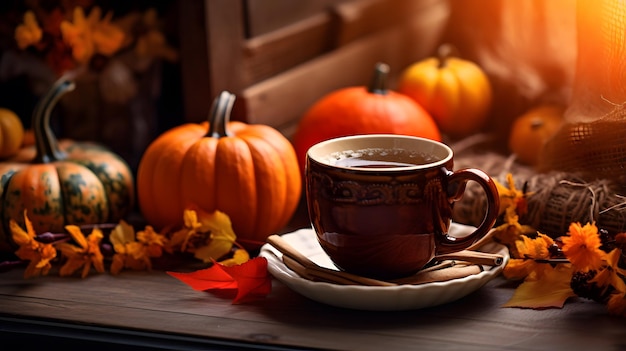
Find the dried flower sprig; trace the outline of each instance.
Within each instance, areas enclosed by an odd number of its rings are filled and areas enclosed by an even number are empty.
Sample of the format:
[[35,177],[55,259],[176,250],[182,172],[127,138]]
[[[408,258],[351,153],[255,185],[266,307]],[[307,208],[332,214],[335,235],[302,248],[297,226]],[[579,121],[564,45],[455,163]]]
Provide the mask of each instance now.
[[[87,16],[82,7],[75,7],[71,19],[62,19],[56,29],[54,24],[58,21],[59,12],[53,12],[42,19],[43,27],[39,25],[38,21],[33,11],[27,11],[24,15],[23,23],[15,29],[15,40],[21,50],[31,47],[43,54],[49,66],[59,75],[81,65],[87,65],[95,55],[111,56],[121,49],[125,38],[125,33],[118,27],[111,23],[112,13],[102,16],[100,8],[94,7]],[[47,35],[44,37],[44,28],[48,30]]]
[[606,305],[610,314],[626,316],[626,269],[624,269],[624,249],[626,245],[626,233],[618,233],[611,237],[606,231],[600,229],[593,223],[582,224],[577,222],[571,223],[566,234],[556,237],[546,235],[519,223],[519,211],[525,209],[518,204],[526,195],[516,189],[510,173],[507,177],[509,188],[499,185],[500,197],[504,197],[508,201],[501,202],[507,207],[501,209],[504,214],[504,224],[494,229],[494,240],[508,246],[511,257],[503,272],[506,278],[522,281],[511,299],[503,306],[508,307],[539,308],[562,307],[568,298],[575,296],[592,299]]
[[[125,269],[138,270],[152,270],[152,259],[160,258],[164,252],[177,253],[194,253],[196,258],[210,264],[217,262],[226,266],[242,264],[250,259],[250,255],[242,246],[238,244],[229,219],[227,215],[218,211],[211,213],[202,212],[198,213],[192,209],[186,209],[184,213],[186,224],[182,229],[157,233],[149,224],[142,230],[136,232],[133,226],[122,220],[117,224],[88,225],[84,226],[69,225],[65,227],[67,233],[48,233],[36,234],[26,212],[24,216],[26,230],[22,228],[12,219],[10,225],[13,240],[19,247],[16,254],[21,262],[6,262],[3,267],[7,269],[18,266],[23,262],[29,262],[23,277],[28,278],[49,274],[54,262],[63,263],[58,273],[62,276],[70,276],[81,270],[80,277],[85,278],[94,268],[97,273],[105,273],[105,259],[110,258],[111,263],[108,271],[115,276]],[[187,233],[183,239],[189,243],[184,246],[180,246],[181,233]],[[110,229],[110,234],[104,235],[104,228]],[[91,234],[83,234],[87,230],[91,230]],[[59,250],[62,256],[56,255]]]
[[112,260],[111,269],[111,274],[116,275],[120,273],[123,268],[128,268],[134,270],[152,270],[151,258],[157,258],[162,256],[163,248],[167,243],[167,238],[163,235],[155,232],[152,226],[146,226],[145,230],[135,233],[134,227],[122,220],[112,231],[110,235],[110,240],[113,245],[115,253]]
[[137,61],[148,62],[155,58],[173,61],[178,60],[178,52],[168,44],[165,37],[158,27],[158,15],[156,9],[150,8],[143,13],[133,12],[114,20],[112,11],[103,15],[101,8],[94,6],[91,10],[78,6],[70,10],[60,6],[50,10],[35,9],[24,12],[22,23],[15,28],[14,37],[18,48],[22,50],[29,49],[43,58],[47,65],[59,76],[73,70],[84,70],[85,66],[101,66],[101,58],[109,58],[123,51],[132,51],[136,56]]

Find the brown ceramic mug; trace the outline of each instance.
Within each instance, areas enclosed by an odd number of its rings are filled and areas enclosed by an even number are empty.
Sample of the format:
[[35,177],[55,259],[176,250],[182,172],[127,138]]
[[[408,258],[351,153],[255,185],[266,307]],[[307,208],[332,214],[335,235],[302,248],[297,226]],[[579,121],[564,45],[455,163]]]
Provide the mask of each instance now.
[[[499,199],[497,189],[492,179],[481,170],[471,168],[453,171],[453,150],[443,143],[418,137],[379,134],[342,137],[321,142],[308,149],[306,160],[306,193],[309,216],[322,248],[339,268],[351,273],[382,279],[398,278],[414,274],[432,260],[436,254],[454,252],[466,248],[487,233],[495,223],[499,210]],[[471,234],[459,238],[448,235],[454,202],[462,198],[468,181],[476,181],[485,191],[488,203],[483,221]]]

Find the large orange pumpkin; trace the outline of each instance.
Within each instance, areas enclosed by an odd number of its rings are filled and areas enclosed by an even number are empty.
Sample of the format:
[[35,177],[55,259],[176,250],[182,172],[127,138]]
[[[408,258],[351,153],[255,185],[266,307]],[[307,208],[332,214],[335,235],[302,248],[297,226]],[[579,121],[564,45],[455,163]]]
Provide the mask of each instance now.
[[313,145],[322,141],[337,137],[360,134],[368,134],[383,133],[412,135],[440,141],[441,137],[439,130],[432,117],[418,104],[410,98],[387,88],[388,65],[379,62],[375,68],[373,79],[369,87],[361,86],[343,88],[330,93],[320,99],[305,112],[292,139],[302,172],[304,168],[306,152]]
[[74,88],[74,82],[61,78],[42,99],[37,106],[33,114],[32,125],[35,138],[35,145],[20,149],[16,155],[0,163],[0,209],[2,221],[0,232],[0,250],[8,250],[12,249],[8,226],[10,219],[14,219],[23,227],[25,209],[36,233],[51,232],[62,232],[67,224],[96,224],[108,222],[116,222],[123,218],[132,210],[134,202],[134,181],[132,173],[125,161],[102,146],[92,143],[80,143],[69,140],[57,141],[49,123],[51,111],[62,95]]
[[301,193],[301,178],[292,144],[279,132],[268,125],[252,125],[237,121],[229,121],[235,96],[223,91],[213,104],[210,120],[199,124],[189,123],[174,128],[161,135],[150,144],[139,163],[137,178],[138,196],[140,208],[147,222],[157,228],[181,223],[184,209],[192,205],[209,212],[218,210],[227,214],[230,218],[235,232],[239,238],[262,241],[286,225],[298,205]]
[[443,45],[439,48],[438,57],[432,57],[416,62],[405,69],[400,77],[397,90],[413,99],[427,110],[434,118],[442,133],[454,139],[465,137],[480,131],[487,121],[492,102],[492,90],[490,81],[484,71],[476,64],[470,61],[453,56],[454,48],[449,45]]

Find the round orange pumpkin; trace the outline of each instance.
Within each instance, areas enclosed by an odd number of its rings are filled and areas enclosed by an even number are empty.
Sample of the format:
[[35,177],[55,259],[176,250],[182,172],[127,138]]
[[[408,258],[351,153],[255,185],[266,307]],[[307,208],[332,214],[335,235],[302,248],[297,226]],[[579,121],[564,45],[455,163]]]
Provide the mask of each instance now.
[[343,88],[330,93],[320,99],[305,112],[292,139],[301,169],[303,172],[306,153],[310,147],[319,142],[333,138],[350,135],[384,133],[418,136],[440,141],[441,137],[439,130],[432,117],[417,103],[405,95],[392,91],[387,88],[388,65],[380,63],[375,66],[374,76],[370,87],[360,86]]
[[555,134],[560,128],[564,122],[563,115],[566,109],[562,106],[549,104],[535,106],[516,118],[512,125],[509,137],[509,150],[516,155],[517,159],[522,163],[533,166],[538,164],[541,154],[545,145]]
[[465,137],[480,131],[487,121],[488,115],[492,102],[492,90],[490,82],[484,71],[476,64],[470,61],[451,56],[453,51],[452,47],[448,45],[443,45],[439,48],[438,57],[431,57],[415,63],[406,68],[400,76],[397,90],[413,99],[426,109],[434,118],[442,133],[454,139]]
[[134,181],[132,173],[126,162],[103,146],[92,143],[78,143],[71,140],[58,141],[50,127],[50,114],[60,97],[74,88],[74,82],[61,78],[42,99],[34,110],[32,122],[35,145],[23,148],[14,156],[0,163],[0,210],[3,225],[0,230],[0,250],[12,248],[8,225],[11,218],[24,227],[24,210],[32,223],[35,232],[62,232],[67,224],[96,224],[108,222],[116,222],[123,218],[132,210],[134,202]]
[[285,226],[293,214],[299,202],[301,193],[301,178],[292,144],[280,132],[267,125],[252,125],[237,121],[229,121],[235,96],[223,91],[213,104],[210,120],[199,124],[189,123],[174,128],[161,135],[150,144],[139,163],[137,178],[138,196],[141,211],[148,223],[158,228],[182,223],[184,209],[192,206],[211,212],[218,210],[228,215],[238,238],[261,241]]
[[21,147],[24,137],[24,127],[19,117],[11,110],[4,108],[0,108],[0,158],[4,158],[15,155]]

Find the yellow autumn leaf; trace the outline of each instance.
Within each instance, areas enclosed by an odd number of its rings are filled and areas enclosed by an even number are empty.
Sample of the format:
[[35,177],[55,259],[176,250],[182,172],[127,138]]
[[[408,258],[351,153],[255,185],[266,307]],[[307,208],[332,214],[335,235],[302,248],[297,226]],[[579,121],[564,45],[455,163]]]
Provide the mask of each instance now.
[[[218,210],[210,213],[198,208],[184,209],[183,216],[183,228],[173,232],[166,243],[168,251],[178,251],[182,252],[193,253],[195,258],[199,259],[206,263],[216,261],[230,254],[232,249],[236,242],[236,235],[232,227],[231,220],[227,214]],[[225,262],[235,264],[243,263],[249,259],[249,253],[235,252],[231,259],[225,259]]]
[[124,245],[131,242],[135,242],[135,231],[132,225],[128,224],[125,220],[120,220],[119,222],[111,232],[109,238],[111,242],[114,246]]
[[511,299],[501,307],[510,307],[540,309],[551,308],[562,308],[567,299],[576,295],[570,287],[570,283],[573,271],[571,265],[558,265],[556,268],[552,268],[546,271],[544,275],[538,280],[526,281],[519,285]]
[[236,236],[232,228],[232,224],[230,219],[228,215],[223,212],[219,211],[215,211],[212,213],[207,213],[199,210],[199,221],[201,224],[200,231],[206,232],[210,230],[212,239],[231,240],[229,241],[235,242]]
[[215,240],[214,238],[209,244],[199,248],[195,251],[194,256],[199,259],[206,263],[220,258],[229,253],[232,247],[233,243],[232,241],[219,239]]
[[206,245],[197,248],[193,255],[204,262],[210,262],[219,259],[229,253],[236,239],[236,236],[232,228],[232,224],[229,217],[224,212],[216,211],[209,213],[199,210],[198,213],[198,221],[202,224],[197,230],[201,232],[206,232],[210,233],[210,239]]
[[246,262],[250,259],[249,253],[244,249],[237,249],[234,253],[232,258],[229,258],[219,262],[221,264],[225,266],[232,266],[242,264]]

